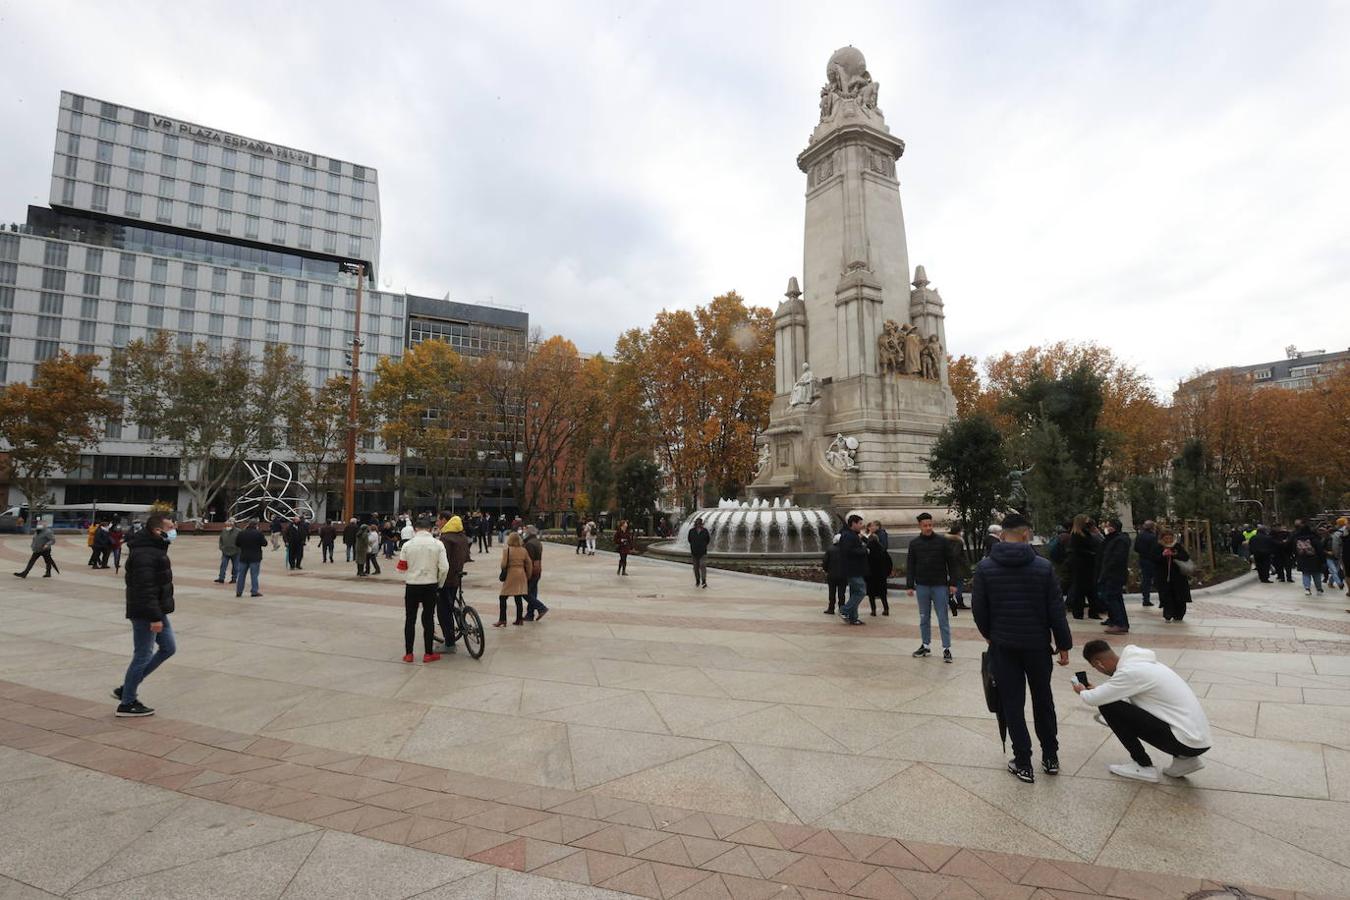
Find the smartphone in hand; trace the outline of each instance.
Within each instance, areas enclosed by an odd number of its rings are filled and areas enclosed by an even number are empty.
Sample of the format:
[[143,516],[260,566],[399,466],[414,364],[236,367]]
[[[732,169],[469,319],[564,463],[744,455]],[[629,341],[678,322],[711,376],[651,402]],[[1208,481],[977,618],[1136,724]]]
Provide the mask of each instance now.
[[1085,687],[1089,687],[1090,686],[1088,681],[1086,671],[1078,671],[1074,673],[1074,678]]

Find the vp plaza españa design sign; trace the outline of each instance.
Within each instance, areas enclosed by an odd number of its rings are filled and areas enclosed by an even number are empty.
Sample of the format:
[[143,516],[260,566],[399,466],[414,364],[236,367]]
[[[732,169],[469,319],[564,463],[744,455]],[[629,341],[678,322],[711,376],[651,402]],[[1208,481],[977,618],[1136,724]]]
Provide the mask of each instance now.
[[314,159],[312,154],[269,143],[254,140],[235,135],[157,116],[151,118],[154,126],[166,131],[175,132],[189,137],[251,152],[271,156],[277,159],[296,162],[305,165],[313,165]]

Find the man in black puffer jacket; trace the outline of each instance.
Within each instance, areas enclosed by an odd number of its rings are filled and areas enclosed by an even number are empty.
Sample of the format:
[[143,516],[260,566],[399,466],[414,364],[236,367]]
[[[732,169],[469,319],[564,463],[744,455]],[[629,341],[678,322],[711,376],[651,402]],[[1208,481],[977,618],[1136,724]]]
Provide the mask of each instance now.
[[1007,770],[1025,783],[1035,782],[1031,762],[1031,742],[1025,720],[1025,692],[1030,688],[1036,733],[1041,745],[1043,767],[1047,774],[1059,774],[1057,724],[1051,687],[1052,653],[1057,652],[1060,666],[1067,665],[1073,641],[1057,579],[1050,563],[1038,555],[1029,543],[1031,525],[1022,515],[1011,514],[1002,523],[1002,540],[976,568],[972,588],[972,608],[976,626],[988,642],[1003,715],[1012,739],[1014,757]]
[[126,618],[131,621],[134,646],[133,658],[127,670],[123,685],[112,692],[119,702],[115,715],[119,717],[142,717],[152,715],[155,711],[140,702],[137,695],[140,683],[176,652],[176,645],[169,618],[175,608],[172,570],[167,551],[177,534],[174,519],[160,513],[148,517],[145,528],[127,541],[130,553],[125,565],[126,601]]

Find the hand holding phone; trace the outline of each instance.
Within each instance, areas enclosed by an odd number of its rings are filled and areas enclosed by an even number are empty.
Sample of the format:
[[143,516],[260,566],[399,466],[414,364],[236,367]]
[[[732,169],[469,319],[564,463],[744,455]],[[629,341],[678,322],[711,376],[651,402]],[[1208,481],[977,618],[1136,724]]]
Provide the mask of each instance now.
[[1074,678],[1085,687],[1090,687],[1087,676],[1086,671],[1076,671],[1074,674]]

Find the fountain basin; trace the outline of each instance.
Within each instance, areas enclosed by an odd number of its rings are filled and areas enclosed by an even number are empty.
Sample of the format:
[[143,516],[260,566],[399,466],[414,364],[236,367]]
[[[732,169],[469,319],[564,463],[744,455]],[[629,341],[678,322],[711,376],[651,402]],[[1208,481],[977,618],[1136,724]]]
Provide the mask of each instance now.
[[819,564],[839,527],[837,516],[824,508],[794,507],[790,501],[752,501],[722,500],[718,506],[699,509],[685,521],[673,539],[653,544],[648,550],[649,554],[672,559],[690,560],[688,534],[696,519],[702,518],[712,537],[708,553],[709,560],[741,561],[785,564]]

